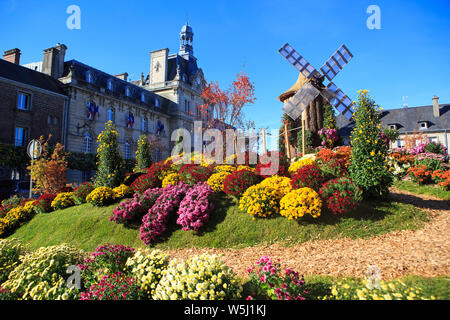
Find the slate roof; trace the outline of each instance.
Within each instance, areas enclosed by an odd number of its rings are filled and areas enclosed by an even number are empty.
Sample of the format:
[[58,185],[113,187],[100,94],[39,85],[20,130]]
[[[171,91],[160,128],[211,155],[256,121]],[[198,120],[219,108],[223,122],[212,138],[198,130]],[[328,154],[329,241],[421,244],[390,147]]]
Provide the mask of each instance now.
[[177,72],[177,66],[181,67],[180,68],[180,74],[181,78],[185,73],[187,82],[192,86],[193,77],[197,74],[198,68],[196,59],[188,55],[188,59],[185,58],[177,54],[174,55],[170,56],[169,55],[168,60],[167,81],[171,81],[175,79]]
[[[383,125],[386,126],[396,124],[400,134],[405,133],[411,133],[414,131],[419,131],[420,126],[419,122],[428,122],[428,129],[422,131],[425,132],[450,130],[450,104],[440,104],[440,117],[434,117],[433,112],[433,105],[416,107],[412,107],[384,110],[382,112],[380,118]],[[349,137],[355,125],[354,121],[350,121],[342,115],[339,115],[336,122],[339,132],[342,137]]]
[[0,59],[0,76],[7,79],[22,83],[59,94],[65,95],[63,87],[61,82],[54,78],[48,75],[13,63]]
[[[76,60],[72,60],[65,62],[63,78],[67,76],[72,72],[72,78],[76,79],[78,83],[93,87],[99,91],[102,87],[105,91],[105,92],[116,97],[117,98],[125,101],[128,100],[131,102],[144,105],[156,111],[167,113],[170,105],[171,101],[148,90],[140,86],[135,83],[126,81],[118,78],[113,75],[104,72],[84,64]],[[93,83],[89,83],[87,80],[87,74],[90,72],[94,79]],[[108,81],[113,81],[113,91],[108,90]],[[146,102],[141,101],[141,93],[145,93],[146,97]],[[126,96],[125,92],[127,87],[130,89],[130,96]],[[156,108],[156,99],[159,99],[160,106]]]

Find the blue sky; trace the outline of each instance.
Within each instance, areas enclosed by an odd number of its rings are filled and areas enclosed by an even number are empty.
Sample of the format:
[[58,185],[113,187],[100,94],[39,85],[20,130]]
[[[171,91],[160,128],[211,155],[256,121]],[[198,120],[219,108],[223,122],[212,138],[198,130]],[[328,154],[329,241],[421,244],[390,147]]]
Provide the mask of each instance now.
[[[128,72],[133,80],[137,80],[141,72],[148,73],[151,51],[168,47],[172,53],[178,51],[180,28],[188,20],[194,31],[194,52],[208,80],[218,81],[222,87],[227,87],[244,66],[256,88],[257,102],[246,109],[246,116],[256,121],[257,126],[279,127],[282,105],[276,98],[296,81],[298,72],[278,54],[278,49],[287,41],[314,66],[319,69],[341,44],[345,43],[355,57],[333,81],[352,99],[356,99],[358,89],[368,89],[378,104],[386,109],[403,106],[405,96],[409,106],[431,105],[433,95],[440,96],[440,103],[450,103],[450,1],[382,1],[378,0],[338,1],[329,0],[313,1],[274,0],[210,1],[134,1],[78,0],[64,1],[0,0],[0,51],[18,47],[22,50],[21,63],[41,61],[43,50],[59,42],[68,45],[67,59],[75,59],[111,74]],[[70,30],[66,28],[67,7],[74,4],[81,8],[81,30]],[[381,30],[369,30],[365,23],[370,15],[366,11],[369,5],[378,5],[381,11]]]

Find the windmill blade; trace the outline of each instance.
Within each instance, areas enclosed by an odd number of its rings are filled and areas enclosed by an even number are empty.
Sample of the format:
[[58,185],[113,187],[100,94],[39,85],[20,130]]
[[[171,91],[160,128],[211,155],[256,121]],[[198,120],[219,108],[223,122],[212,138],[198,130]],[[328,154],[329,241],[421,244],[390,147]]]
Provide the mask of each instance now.
[[285,58],[300,72],[308,79],[312,77],[320,78],[321,76],[320,72],[318,71],[307,61],[288,44],[285,44],[278,52]]
[[342,114],[348,119],[351,119],[355,110],[354,105],[351,99],[340,90],[334,83],[330,82],[326,89],[321,92],[322,96],[329,101],[331,105],[332,105]]
[[353,57],[353,56],[344,44],[332,55],[332,57],[322,66],[321,70],[330,83],[332,80],[343,68]]
[[307,83],[299,90],[298,90],[296,94],[286,102],[284,108],[283,106],[283,111],[287,114],[294,120],[300,117],[302,113],[311,102],[320,94],[319,90],[309,83]]

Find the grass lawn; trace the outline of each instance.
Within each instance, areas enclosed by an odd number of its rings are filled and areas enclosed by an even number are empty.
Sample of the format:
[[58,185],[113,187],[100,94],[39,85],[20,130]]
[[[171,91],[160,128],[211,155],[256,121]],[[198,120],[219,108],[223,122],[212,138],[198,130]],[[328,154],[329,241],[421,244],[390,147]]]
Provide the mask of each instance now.
[[[250,246],[280,242],[287,246],[301,243],[310,240],[348,237],[353,238],[362,238],[386,233],[395,230],[418,229],[428,220],[427,213],[409,204],[397,202],[366,202],[358,209],[339,218],[328,213],[316,220],[306,218],[300,222],[290,221],[281,216],[272,218],[253,221],[250,215],[241,212],[233,199],[221,195],[215,202],[216,208],[212,213],[210,221],[199,234],[189,231],[184,231],[172,221],[172,228],[153,246],[160,249],[175,248],[241,248]],[[139,228],[129,229],[108,220],[115,206],[99,208],[86,204],[46,214],[36,216],[10,236],[28,243],[31,249],[64,243],[70,244],[88,251],[93,251],[97,246],[108,243],[126,245],[136,248],[145,246],[139,238]]]
[[418,194],[428,195],[436,197],[442,199],[446,200],[450,200],[450,191],[443,190],[442,187],[435,185],[420,185],[411,181],[395,181],[394,186],[399,189],[402,190]]

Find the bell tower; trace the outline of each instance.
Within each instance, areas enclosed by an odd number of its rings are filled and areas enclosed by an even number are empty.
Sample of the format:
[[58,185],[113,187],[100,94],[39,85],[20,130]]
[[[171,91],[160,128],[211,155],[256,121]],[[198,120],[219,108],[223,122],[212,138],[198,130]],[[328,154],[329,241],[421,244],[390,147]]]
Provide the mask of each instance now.
[[179,55],[183,56],[186,55],[192,55],[193,57],[193,40],[194,34],[192,28],[186,23],[182,28],[180,34],[180,46]]

